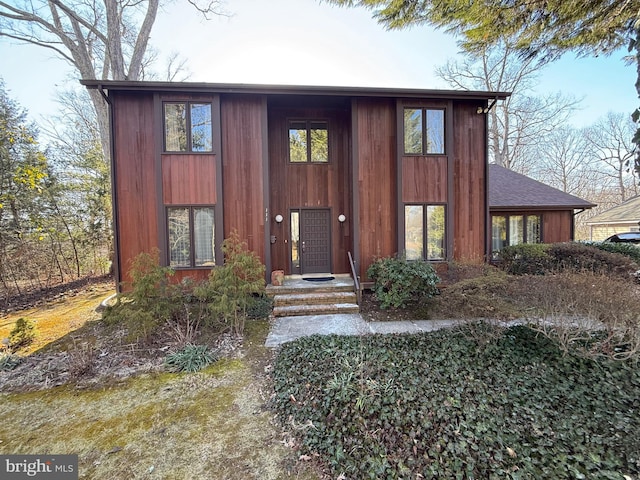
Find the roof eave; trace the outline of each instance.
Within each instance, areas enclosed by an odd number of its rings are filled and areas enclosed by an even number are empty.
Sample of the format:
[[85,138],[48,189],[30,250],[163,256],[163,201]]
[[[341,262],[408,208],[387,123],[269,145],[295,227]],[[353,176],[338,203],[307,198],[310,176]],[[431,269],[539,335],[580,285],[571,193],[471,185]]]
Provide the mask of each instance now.
[[589,209],[593,208],[597,206],[596,204],[585,204],[581,205],[526,205],[516,206],[512,205],[506,206],[490,205],[490,210],[501,211],[534,211],[551,211],[574,210],[578,210]]
[[609,220],[592,222],[590,221],[584,222],[589,226],[615,225],[630,225],[635,226],[640,224],[640,221],[634,220],[619,220],[611,219]]
[[295,85],[239,84],[229,84],[186,82],[158,82],[87,80],[81,80],[80,83],[90,89],[95,89],[121,91],[161,91],[187,93],[194,92],[203,92],[232,94],[237,93],[302,95],[337,96],[391,97],[456,99],[485,100],[494,99],[503,100],[510,96],[511,92],[500,92],[478,91],[399,88],[355,87]]

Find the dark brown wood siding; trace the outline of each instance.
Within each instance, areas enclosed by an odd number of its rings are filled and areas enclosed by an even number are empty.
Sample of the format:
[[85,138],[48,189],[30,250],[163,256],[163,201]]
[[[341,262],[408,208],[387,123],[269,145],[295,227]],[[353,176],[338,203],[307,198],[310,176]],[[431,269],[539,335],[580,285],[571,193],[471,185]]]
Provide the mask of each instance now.
[[433,156],[424,157],[420,156],[413,156],[409,157],[404,157],[402,163],[403,167],[402,178],[402,199],[403,203],[436,203],[441,204],[447,202],[447,157]]
[[[269,184],[271,233],[276,239],[271,245],[272,268],[284,270],[287,274],[291,272],[290,257],[290,240],[291,236],[290,209],[318,208],[326,208],[331,210],[331,225],[332,267],[333,273],[349,273],[349,266],[347,252],[351,245],[353,223],[351,210],[349,133],[350,123],[350,113],[348,108],[309,108],[289,106],[275,106],[269,109]],[[290,163],[288,156],[288,123],[289,119],[324,120],[328,121],[329,145],[329,162],[316,164],[306,163]],[[275,215],[282,215],[284,219],[281,225],[275,222]],[[340,214],[346,215],[346,220],[342,225],[337,219]]]
[[453,136],[454,140],[453,177],[453,197],[450,206],[453,210],[453,226],[449,225],[453,230],[454,259],[461,262],[482,262],[485,258],[487,206],[486,176],[487,172],[486,151],[486,133],[485,129],[486,115],[477,113],[478,102],[454,102]]
[[569,242],[573,240],[573,220],[572,211],[546,211],[542,212],[529,212],[529,214],[542,214],[542,239],[543,243]]
[[363,280],[366,278],[366,270],[376,257],[393,255],[398,250],[396,238],[397,225],[396,160],[396,116],[395,101],[388,99],[359,99],[354,102],[355,139],[357,155],[358,173],[357,183],[359,211],[360,259],[360,274]]
[[130,281],[129,275],[130,261],[142,252],[150,253],[158,247],[158,221],[155,154],[156,133],[153,128],[154,122],[154,109],[153,94],[148,94],[120,92],[111,96],[114,122],[113,136],[114,156],[114,171],[113,180],[114,184],[115,220],[118,227],[118,260],[120,279],[126,282]]
[[216,167],[215,163],[217,160],[215,155],[171,155],[167,154],[162,157],[163,195],[163,201],[165,205],[213,205],[217,204],[216,185]]
[[221,116],[223,167],[224,227],[225,239],[235,229],[242,240],[247,242],[249,249],[257,253],[263,262],[265,261],[265,249],[264,245],[265,231],[264,170],[265,144],[263,131],[266,131],[265,119],[266,100],[261,96],[229,96],[221,97]]

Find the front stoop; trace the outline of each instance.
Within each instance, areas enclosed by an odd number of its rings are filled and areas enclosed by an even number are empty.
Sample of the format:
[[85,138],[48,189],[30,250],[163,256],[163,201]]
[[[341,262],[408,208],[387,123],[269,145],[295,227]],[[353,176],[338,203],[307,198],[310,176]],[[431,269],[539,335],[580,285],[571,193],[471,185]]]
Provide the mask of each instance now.
[[307,282],[299,278],[287,278],[284,285],[276,287],[269,285],[266,292],[273,297],[274,303],[273,316],[278,317],[313,315],[346,314],[359,313],[356,294],[353,290],[353,280],[349,277],[342,277],[330,282],[322,283]]

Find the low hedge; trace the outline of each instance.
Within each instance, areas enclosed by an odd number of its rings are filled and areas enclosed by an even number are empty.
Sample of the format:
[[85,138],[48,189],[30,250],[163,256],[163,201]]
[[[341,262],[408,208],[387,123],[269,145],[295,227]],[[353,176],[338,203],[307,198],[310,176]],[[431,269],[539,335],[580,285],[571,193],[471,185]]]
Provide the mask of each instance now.
[[586,244],[607,252],[620,254],[631,258],[635,262],[640,264],[640,245],[628,243],[600,242],[586,242]]
[[621,254],[622,248],[617,251],[608,251],[595,245],[573,242],[545,244],[522,244],[503,248],[499,253],[498,265],[508,273],[516,275],[522,275],[526,274],[541,275],[548,273],[567,272],[586,272],[611,275],[628,278],[639,269],[640,265],[629,256]]

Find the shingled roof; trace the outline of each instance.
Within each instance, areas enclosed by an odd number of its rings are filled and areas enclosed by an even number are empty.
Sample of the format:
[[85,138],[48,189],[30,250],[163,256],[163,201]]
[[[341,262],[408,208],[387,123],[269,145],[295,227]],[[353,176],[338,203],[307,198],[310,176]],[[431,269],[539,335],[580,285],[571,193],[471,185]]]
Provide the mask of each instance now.
[[491,210],[529,210],[534,209],[557,210],[580,209],[590,209],[596,205],[580,198],[544,184],[531,178],[495,164],[489,164],[489,202]]
[[587,223],[588,225],[609,224],[615,224],[622,223],[636,225],[640,222],[640,196],[635,196],[628,200],[589,219]]

